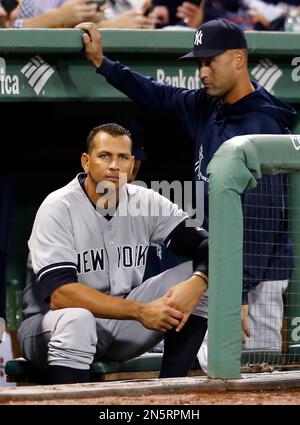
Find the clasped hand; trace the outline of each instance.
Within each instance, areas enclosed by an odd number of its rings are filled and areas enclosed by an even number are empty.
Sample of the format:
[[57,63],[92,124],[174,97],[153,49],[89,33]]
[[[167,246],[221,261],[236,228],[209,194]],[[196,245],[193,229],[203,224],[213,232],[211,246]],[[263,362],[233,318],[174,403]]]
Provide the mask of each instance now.
[[197,276],[192,276],[191,278],[178,284],[172,288],[166,293],[165,297],[167,304],[171,306],[179,311],[183,314],[182,318],[176,327],[176,331],[179,332],[183,327],[187,321],[190,315],[195,308],[198,304],[201,297],[206,289],[206,285],[205,281],[201,278]]

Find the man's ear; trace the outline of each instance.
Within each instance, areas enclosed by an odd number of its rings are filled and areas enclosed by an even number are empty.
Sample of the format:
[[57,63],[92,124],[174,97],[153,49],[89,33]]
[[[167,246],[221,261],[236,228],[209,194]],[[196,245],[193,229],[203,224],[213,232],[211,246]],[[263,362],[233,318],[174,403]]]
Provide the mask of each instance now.
[[241,49],[237,49],[235,53],[237,67],[238,69],[242,69],[245,65],[246,61],[246,56],[245,52]]
[[131,156],[132,162],[131,167],[130,174],[131,176],[134,169],[135,161],[135,156]]
[[83,153],[81,157],[81,163],[82,167],[87,174],[89,171],[89,155],[87,153]]

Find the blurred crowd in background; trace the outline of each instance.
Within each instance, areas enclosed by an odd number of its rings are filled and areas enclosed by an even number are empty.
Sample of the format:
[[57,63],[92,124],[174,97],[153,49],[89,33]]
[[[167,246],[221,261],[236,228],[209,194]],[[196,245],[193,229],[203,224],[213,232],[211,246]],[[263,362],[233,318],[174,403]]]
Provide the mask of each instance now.
[[238,23],[244,30],[256,30],[287,31],[300,32],[300,0],[289,0],[285,1],[275,0],[192,0],[186,1],[178,0],[34,0],[0,0],[0,27],[5,28],[71,28],[83,21],[91,21],[96,23],[99,28],[148,29],[160,28],[167,29],[179,29],[186,30],[196,28],[204,22],[218,17],[222,17]]

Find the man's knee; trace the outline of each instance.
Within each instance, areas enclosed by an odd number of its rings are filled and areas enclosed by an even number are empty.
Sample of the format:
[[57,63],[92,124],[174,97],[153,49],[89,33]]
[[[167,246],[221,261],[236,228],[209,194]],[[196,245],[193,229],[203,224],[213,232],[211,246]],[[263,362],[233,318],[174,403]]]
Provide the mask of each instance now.
[[97,338],[95,317],[87,310],[82,308],[67,308],[57,322],[48,345],[48,364],[52,366],[63,366],[78,369],[88,369],[93,360],[94,355],[96,351]]
[[57,323],[54,333],[58,332],[57,331],[65,333],[67,337],[67,335],[71,335],[85,339],[89,338],[94,345],[97,341],[96,326],[95,318],[91,312],[83,308],[66,308],[64,314],[60,318]]

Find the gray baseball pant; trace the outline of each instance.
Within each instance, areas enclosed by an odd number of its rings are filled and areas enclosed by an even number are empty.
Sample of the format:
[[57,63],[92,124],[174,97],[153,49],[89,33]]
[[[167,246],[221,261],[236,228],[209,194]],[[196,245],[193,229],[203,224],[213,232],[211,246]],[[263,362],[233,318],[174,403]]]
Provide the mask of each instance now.
[[[163,339],[165,333],[147,329],[139,322],[132,320],[121,320],[96,318],[88,310],[81,308],[67,308],[56,310],[51,310],[44,314],[38,314],[24,320],[19,328],[18,337],[23,356],[36,366],[43,368],[49,366],[63,366],[78,369],[89,369],[93,360],[106,359],[117,361],[124,361],[142,354]],[[192,262],[189,261],[149,279],[131,291],[127,298],[141,302],[148,302],[161,297],[172,287],[178,283],[190,277],[192,273]],[[207,317],[207,293],[201,299],[193,314]]]
[[284,308],[283,299],[283,294],[286,290],[288,285],[288,280],[282,280],[280,281],[265,281],[261,282],[252,290],[248,292],[249,310],[249,326],[251,335],[243,345],[243,350],[276,350],[281,351],[282,347],[282,339],[281,332]]

